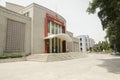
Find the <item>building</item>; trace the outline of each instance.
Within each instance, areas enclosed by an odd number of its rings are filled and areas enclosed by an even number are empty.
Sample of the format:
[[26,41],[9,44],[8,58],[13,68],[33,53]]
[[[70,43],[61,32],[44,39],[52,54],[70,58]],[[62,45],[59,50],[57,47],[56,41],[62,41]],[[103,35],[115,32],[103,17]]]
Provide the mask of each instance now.
[[78,37],[79,41],[80,39],[80,51],[83,52],[87,52],[90,48],[94,46],[95,42],[94,39],[88,37],[90,36],[87,35],[81,35],[79,36]]
[[72,41],[71,37],[66,34],[66,21],[63,17],[56,13],[46,8],[35,3],[33,3],[27,6],[26,7],[7,2],[6,4],[6,8],[0,6],[0,29],[0,36],[3,38],[0,38],[0,43],[3,43],[1,44],[0,45],[0,52],[2,53],[7,52],[11,53],[16,52],[34,53],[61,53],[66,52],[66,42]]
[[79,49],[80,46],[79,43],[79,39],[76,37],[74,37],[72,32],[68,31],[66,33],[72,38],[72,42],[67,42],[67,49],[65,49],[69,52],[79,52],[80,51],[80,47]]
[[92,48],[95,44],[95,43],[94,39],[91,38],[89,39],[90,43],[90,47]]

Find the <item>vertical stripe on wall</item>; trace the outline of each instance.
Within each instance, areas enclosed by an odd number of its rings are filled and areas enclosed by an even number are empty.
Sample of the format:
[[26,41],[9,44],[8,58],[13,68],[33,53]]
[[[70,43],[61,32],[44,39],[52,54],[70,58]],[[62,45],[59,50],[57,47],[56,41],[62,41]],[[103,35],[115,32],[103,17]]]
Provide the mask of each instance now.
[[9,19],[7,20],[7,24],[6,39],[6,43],[5,52],[24,52],[25,48],[24,50],[25,44],[25,23],[20,22]]
[[[47,18],[45,18],[44,23],[45,27],[44,25],[44,33],[45,37],[48,36],[48,23]],[[48,53],[48,46],[47,48],[48,44],[47,46],[47,40],[45,40],[45,53]]]

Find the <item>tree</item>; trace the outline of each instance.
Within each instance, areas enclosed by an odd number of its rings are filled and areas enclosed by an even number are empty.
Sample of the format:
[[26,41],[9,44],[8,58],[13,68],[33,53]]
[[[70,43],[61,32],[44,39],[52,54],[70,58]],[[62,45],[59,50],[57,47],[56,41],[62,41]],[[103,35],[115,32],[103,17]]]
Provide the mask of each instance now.
[[111,49],[110,48],[110,46],[108,42],[106,41],[101,41],[97,44],[100,48],[100,51],[107,50]]
[[[111,46],[112,46],[116,45],[117,51],[119,51],[120,53],[120,0],[91,0],[93,1],[89,3],[89,6],[87,10],[88,12],[93,14],[95,13],[97,9],[99,9],[98,14],[98,16],[101,21],[102,27],[103,25],[103,30],[107,29],[106,30],[106,36],[109,40]],[[114,49],[114,47],[111,48]]]

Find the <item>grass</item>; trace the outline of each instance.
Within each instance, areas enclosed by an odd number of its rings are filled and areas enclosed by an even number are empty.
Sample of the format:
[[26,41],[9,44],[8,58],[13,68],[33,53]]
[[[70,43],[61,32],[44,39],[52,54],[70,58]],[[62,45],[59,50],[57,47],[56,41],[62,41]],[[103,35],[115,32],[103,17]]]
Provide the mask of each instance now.
[[17,58],[22,57],[22,54],[20,53],[3,53],[5,54],[0,54],[0,59],[4,59],[11,58]]

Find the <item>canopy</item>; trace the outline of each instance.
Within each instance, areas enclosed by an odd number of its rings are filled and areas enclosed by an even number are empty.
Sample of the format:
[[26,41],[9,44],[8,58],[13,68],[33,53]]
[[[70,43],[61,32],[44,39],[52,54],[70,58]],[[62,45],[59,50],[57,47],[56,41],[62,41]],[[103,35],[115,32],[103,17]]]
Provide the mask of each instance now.
[[49,39],[56,38],[54,37],[60,38],[68,42],[72,42],[72,38],[68,35],[63,33],[59,34],[53,34],[46,37],[43,39]]

